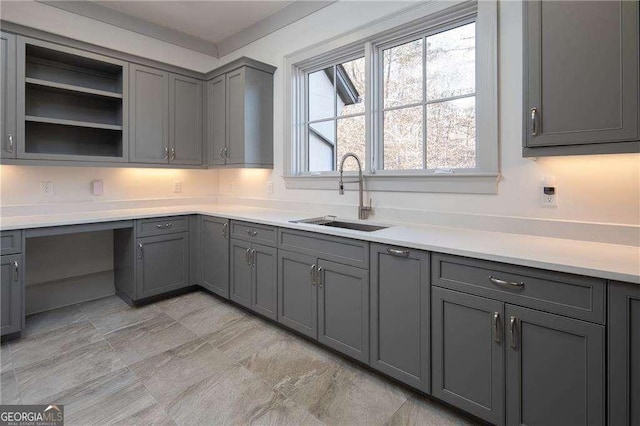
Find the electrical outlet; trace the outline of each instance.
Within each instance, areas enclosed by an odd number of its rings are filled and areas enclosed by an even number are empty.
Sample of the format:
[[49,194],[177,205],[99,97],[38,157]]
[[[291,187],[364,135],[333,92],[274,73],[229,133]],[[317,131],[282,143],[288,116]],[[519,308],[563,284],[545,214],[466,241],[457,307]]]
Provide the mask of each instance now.
[[542,206],[545,207],[557,207],[557,198],[556,200],[557,195],[555,193],[553,194],[547,194],[543,192],[542,197]]
[[54,183],[50,181],[44,181],[46,182],[41,182],[41,194],[45,197],[52,197],[54,194]]
[[541,203],[542,207],[557,207],[557,194],[558,190],[555,176],[545,176],[543,182],[541,190],[541,197],[542,195]]
[[173,182],[173,192],[176,193],[181,193],[182,191],[182,182],[180,181],[177,181]]
[[273,194],[273,183],[272,181],[268,181],[267,184],[267,194]]

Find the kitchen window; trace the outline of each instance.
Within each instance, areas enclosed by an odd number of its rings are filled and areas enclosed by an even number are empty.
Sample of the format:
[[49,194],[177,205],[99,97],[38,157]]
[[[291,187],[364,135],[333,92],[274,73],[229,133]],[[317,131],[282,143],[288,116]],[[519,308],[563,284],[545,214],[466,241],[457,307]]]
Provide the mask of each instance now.
[[[370,27],[286,57],[285,123],[285,180],[289,188],[333,189],[340,159],[348,151],[362,158],[367,190],[426,192],[496,193],[498,170],[497,109],[497,11],[495,2],[461,2],[452,7],[450,2],[434,2],[416,7]],[[354,172],[356,162],[346,161],[345,172]],[[412,17],[411,23],[392,26]],[[424,17],[416,21],[417,12],[422,12]]]

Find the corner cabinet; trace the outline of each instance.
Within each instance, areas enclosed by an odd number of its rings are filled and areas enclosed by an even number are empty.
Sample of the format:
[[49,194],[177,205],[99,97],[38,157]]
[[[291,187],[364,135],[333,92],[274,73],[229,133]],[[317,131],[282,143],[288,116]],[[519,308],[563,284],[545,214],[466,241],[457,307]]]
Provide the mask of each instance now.
[[17,138],[16,133],[17,122],[16,113],[16,37],[8,33],[0,32],[0,130],[1,128],[0,155],[3,158],[16,158],[16,142]]
[[534,156],[619,153],[640,152],[639,27],[639,2],[618,0],[606,1],[553,1],[532,0],[523,3],[524,13],[524,83],[523,156]]
[[251,60],[249,64],[259,66],[259,68],[245,64],[244,59],[225,67],[228,71],[213,77],[207,84],[207,135],[208,163],[212,166],[222,166],[268,168],[273,167],[273,75],[275,68]]

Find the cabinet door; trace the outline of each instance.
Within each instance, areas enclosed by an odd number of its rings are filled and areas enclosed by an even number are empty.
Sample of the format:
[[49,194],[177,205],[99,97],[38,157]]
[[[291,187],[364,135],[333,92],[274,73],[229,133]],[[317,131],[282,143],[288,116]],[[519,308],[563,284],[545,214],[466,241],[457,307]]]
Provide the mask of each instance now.
[[610,282],[609,287],[608,355],[608,378],[609,382],[608,405],[609,425],[640,425],[640,285],[617,282]]
[[226,164],[240,164],[244,163],[245,153],[245,69],[241,68],[226,74],[227,123]]
[[251,295],[253,272],[252,264],[250,259],[251,251],[251,244],[240,240],[232,239],[230,243],[230,263],[231,267],[230,271],[231,275],[230,284],[230,299],[248,308],[251,308]]
[[229,220],[202,216],[200,218],[200,266],[201,276],[200,285],[224,298],[229,299]]
[[278,322],[312,338],[317,339],[317,289],[314,279],[317,266],[316,257],[282,250],[278,250]]
[[168,163],[169,145],[169,76],[167,72],[134,64],[130,66],[130,151],[129,158],[130,162],[151,163]]
[[560,425],[605,425],[604,404],[605,396],[604,375],[604,327],[589,323],[512,305],[506,305],[505,315],[507,331],[507,425],[555,424]]
[[368,363],[369,359],[369,274],[367,270],[323,260],[318,260],[318,311],[318,340],[324,344],[364,363]]
[[207,87],[207,133],[208,161],[209,165],[225,165],[224,150],[226,146],[226,137],[227,131],[226,116],[227,112],[226,105],[226,75],[222,75],[208,82]]
[[198,165],[202,163],[203,140],[202,136],[203,132],[202,120],[203,116],[203,95],[202,82],[203,81],[171,73],[170,78],[169,100],[170,112],[170,163],[177,164]]
[[17,125],[16,118],[16,40],[14,35],[2,32],[0,34],[0,128],[2,132],[0,144],[0,155],[4,158],[15,158],[17,149],[16,144],[16,129]]
[[496,425],[504,425],[504,400],[505,396],[504,371],[504,304],[493,300],[441,288],[432,287],[432,359],[433,381],[432,394],[438,398]]
[[21,331],[23,319],[23,293],[24,289],[22,255],[7,255],[0,257],[0,276],[1,296],[0,300],[1,306],[1,320],[0,335],[5,335]]
[[374,244],[371,249],[371,367],[425,392],[429,392],[430,379],[429,340],[429,290],[429,253],[413,250],[407,250]]
[[639,140],[638,35],[638,1],[548,1],[536,0],[525,2],[524,6],[526,13],[525,54],[527,61],[525,68],[525,128],[526,146],[531,147],[602,143],[621,141],[635,141]]
[[137,239],[136,294],[136,299],[140,299],[189,286],[189,232],[177,233],[141,238]]
[[253,290],[251,308],[256,312],[275,320],[277,319],[277,269],[278,261],[276,248],[255,244],[253,244],[251,259],[253,270]]

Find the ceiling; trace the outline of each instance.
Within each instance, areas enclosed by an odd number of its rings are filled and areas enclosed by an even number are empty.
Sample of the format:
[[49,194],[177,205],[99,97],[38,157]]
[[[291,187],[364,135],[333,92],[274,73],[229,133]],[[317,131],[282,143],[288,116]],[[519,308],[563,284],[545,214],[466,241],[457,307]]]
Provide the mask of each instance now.
[[293,1],[153,1],[93,1],[104,7],[151,22],[158,25],[176,30],[213,43],[217,43],[253,25],[293,3]]

